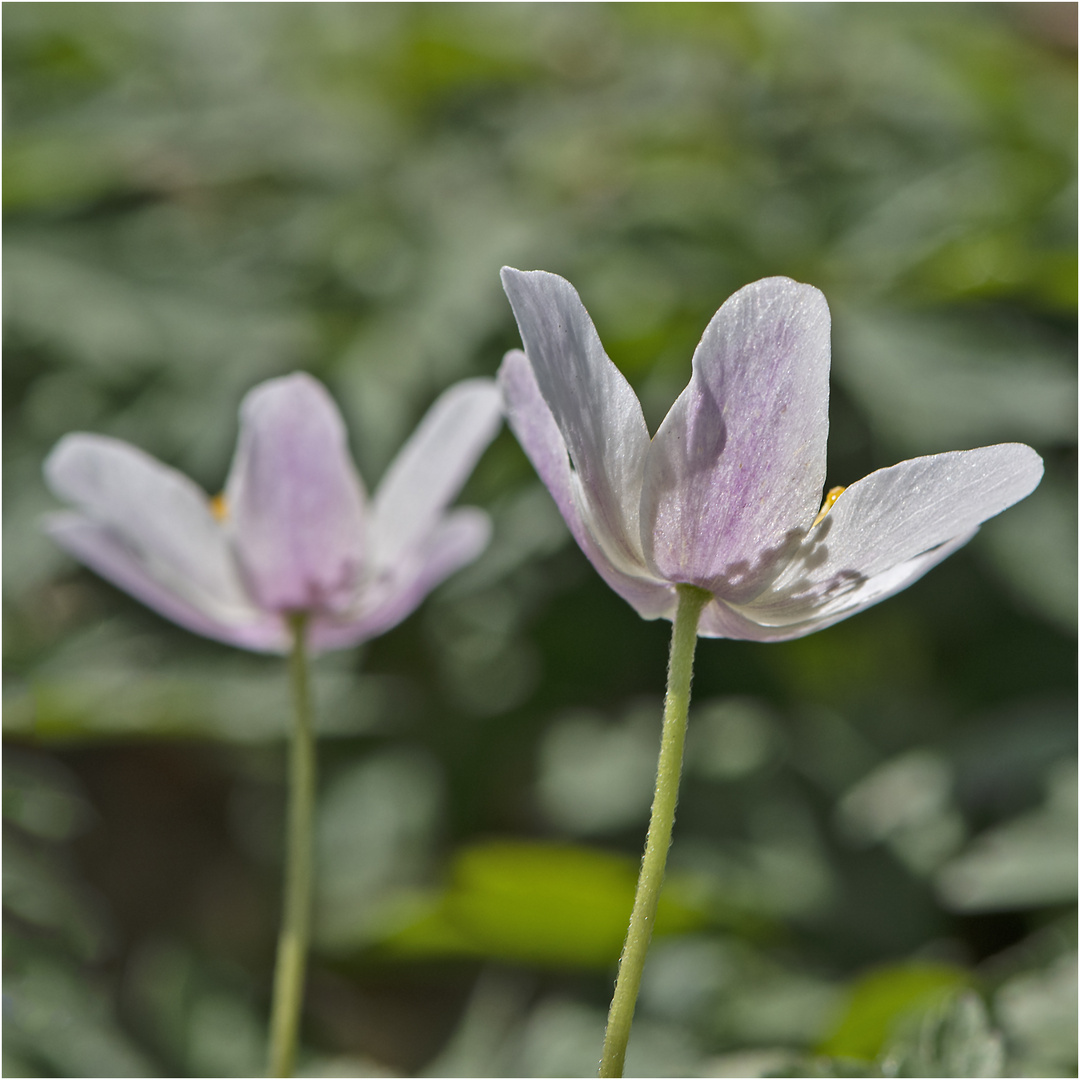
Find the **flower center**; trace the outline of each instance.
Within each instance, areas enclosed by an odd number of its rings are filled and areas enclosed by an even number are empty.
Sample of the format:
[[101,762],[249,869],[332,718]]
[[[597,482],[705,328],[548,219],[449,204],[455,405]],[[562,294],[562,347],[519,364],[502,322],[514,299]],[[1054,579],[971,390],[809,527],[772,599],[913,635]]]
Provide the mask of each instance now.
[[815,527],[826,517],[839,496],[847,489],[843,486],[835,486],[827,492],[820,510],[812,523],[811,528]]
[[228,518],[229,514],[228,505],[223,491],[209,499],[209,505],[210,510],[214,518],[220,523],[224,522]]

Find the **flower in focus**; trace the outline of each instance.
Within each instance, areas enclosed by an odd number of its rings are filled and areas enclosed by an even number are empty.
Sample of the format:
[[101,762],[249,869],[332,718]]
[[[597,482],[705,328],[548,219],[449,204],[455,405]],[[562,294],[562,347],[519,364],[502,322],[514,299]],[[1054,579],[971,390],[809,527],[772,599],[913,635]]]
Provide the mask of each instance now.
[[254,387],[242,402],[238,445],[223,495],[211,500],[192,480],[125,442],[99,435],[79,433],[64,436],[45,461],[45,478],[54,493],[77,509],[49,515],[45,530],[70,554],[169,619],[197,633],[254,651],[287,652],[291,644],[288,616],[306,613],[308,645],[315,651],[347,647],[385,632],[412,612],[430,590],[485,549],[491,531],[487,514],[476,508],[446,510],[501,424],[499,391],[490,379],[467,380],[449,389],[437,401],[397,457],[370,502],[349,452],[343,419],[322,383],[298,372]]
[[694,354],[692,378],[651,440],[636,395],[606,354],[579,296],[567,281],[550,273],[503,268],[502,277],[526,350],[508,352],[498,373],[511,426],[552,495],[578,544],[607,583],[645,618],[674,617],[678,584],[694,585],[712,593],[698,626],[700,635],[772,642],[799,637],[835,623],[901,590],[972,538],[981,523],[1031,493],[1042,477],[1042,459],[1025,444],[1004,444],[913,459],[875,472],[821,500],[826,471],[831,318],[819,290],[781,277],[763,279],[736,292],[715,314]]

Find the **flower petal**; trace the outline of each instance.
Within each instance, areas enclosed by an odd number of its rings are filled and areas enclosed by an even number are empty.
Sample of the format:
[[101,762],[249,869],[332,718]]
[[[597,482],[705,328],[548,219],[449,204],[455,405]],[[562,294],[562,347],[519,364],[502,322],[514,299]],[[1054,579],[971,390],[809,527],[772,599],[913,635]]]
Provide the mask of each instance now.
[[592,322],[572,285],[559,276],[541,271],[522,272],[504,266],[501,275],[538,386],[557,427],[581,485],[597,539],[616,562],[640,563],[641,557],[638,517],[644,465],[650,440],[638,399],[631,387],[605,353]]
[[284,653],[289,650],[290,638],[282,618],[247,605],[228,606],[220,604],[207,611],[162,582],[143,555],[108,527],[79,513],[60,513],[49,516],[45,524],[46,531],[64,550],[114,584],[172,621],[197,634],[254,651]]
[[371,561],[375,574],[392,565],[400,554],[423,542],[435,527],[446,506],[453,500],[501,425],[501,397],[493,379],[471,379],[449,388],[434,404],[390,466],[373,499],[370,540],[372,548]]
[[364,540],[363,488],[348,450],[345,428],[340,413],[324,387],[304,372],[260,384],[242,401],[239,443],[226,487],[228,523],[249,586],[261,608],[280,612],[344,608],[350,601],[360,574]]
[[183,601],[214,619],[229,621],[228,612],[250,610],[251,603],[241,583],[226,534],[211,513],[206,494],[187,477],[127,443],[100,435],[77,433],[63,437],[43,464],[46,481],[55,494],[79,508],[88,520],[98,524],[122,540],[146,572]]
[[752,616],[769,617],[764,610],[750,606],[736,609],[719,600],[711,604],[703,612],[699,635],[765,642],[788,641],[824,629],[872,606],[906,588],[970,540],[979,530],[975,529],[870,578],[856,582],[851,589],[809,612],[801,621],[776,625],[755,622]]
[[457,570],[475,560],[488,544],[491,533],[491,521],[485,511],[467,506],[442,517],[428,533],[422,546],[409,548],[403,557],[396,560],[389,574],[363,590],[361,612],[349,619],[321,613],[312,620],[309,637],[311,647],[317,651],[345,648],[380,635],[399,623],[415,610],[431,590]]
[[[540,477],[549,490],[574,539],[606,583],[629,603],[643,618],[672,617],[677,603],[675,591],[671,586],[652,577],[642,562],[635,566],[624,559],[618,567],[593,536],[582,512],[583,497],[574,491],[578,479],[572,471],[566,446],[556,421],[541,392],[530,359],[518,349],[506,354],[498,372],[498,381],[506,403],[508,422]],[[638,573],[626,573],[627,564]]]
[[873,473],[844,490],[822,522],[813,528],[789,563],[762,594],[738,610],[762,626],[789,627],[809,619],[835,620],[838,613],[850,614],[904,587],[973,535],[979,524],[1032,493],[1044,472],[1040,455],[1023,444],[1003,444],[918,458]]
[[830,314],[823,295],[816,289],[778,276],[747,285],[727,300],[710,322],[694,355],[692,380],[656,433],[646,463],[641,512],[642,544],[648,563],[665,580],[697,584],[735,602],[756,594],[776,563],[810,524],[818,507],[825,476],[827,434]]

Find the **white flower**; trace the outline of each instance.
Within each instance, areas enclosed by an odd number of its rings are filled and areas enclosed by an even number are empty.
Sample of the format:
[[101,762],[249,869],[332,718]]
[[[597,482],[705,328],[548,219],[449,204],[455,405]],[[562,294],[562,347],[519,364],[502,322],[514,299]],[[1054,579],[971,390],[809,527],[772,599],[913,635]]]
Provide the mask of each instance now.
[[500,425],[500,396],[492,380],[469,380],[446,390],[394,461],[370,504],[349,453],[343,419],[321,382],[299,373],[260,384],[243,399],[238,445],[223,497],[211,500],[192,480],[127,443],[97,434],[70,434],[61,440],[44,464],[51,490],[78,509],[49,516],[45,529],[69,553],[164,616],[197,633],[255,651],[287,652],[291,644],[288,615],[308,615],[307,642],[314,651],[346,647],[383,633],[410,614],[434,586],[482,552],[491,534],[487,514],[475,508],[446,510]]
[[826,472],[831,316],[819,290],[783,277],[764,279],[739,290],[715,313],[694,355],[692,378],[651,441],[635,393],[604,351],[594,327],[573,286],[554,274],[503,269],[502,276],[526,350],[507,353],[499,373],[510,425],[553,496],[578,544],[607,583],[646,618],[674,617],[679,583],[697,586],[713,594],[701,615],[700,635],[775,642],[802,636],[837,622],[903,589],[973,537],[981,523],[1031,493],[1043,474],[1041,457],[1024,444],[1004,444],[913,459],[878,471],[821,499]]

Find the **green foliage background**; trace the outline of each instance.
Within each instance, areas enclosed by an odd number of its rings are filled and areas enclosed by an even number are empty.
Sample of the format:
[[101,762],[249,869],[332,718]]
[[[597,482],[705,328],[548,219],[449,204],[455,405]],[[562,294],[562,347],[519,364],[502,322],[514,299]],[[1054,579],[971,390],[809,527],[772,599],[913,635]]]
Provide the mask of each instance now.
[[[1076,5],[708,4],[11,4],[5,5],[4,554],[5,759],[5,1076],[259,1075],[277,907],[287,704],[281,664],[192,638],[74,565],[41,536],[41,460],[62,433],[81,428],[125,437],[218,490],[228,467],[241,395],[259,380],[302,367],[325,379],[341,405],[369,488],[436,393],[461,376],[491,373],[518,337],[496,275],[501,264],[558,271],[574,282],[654,428],[686,380],[695,340],[722,299],[756,277],[784,273],[822,288],[835,314],[830,486],[909,456],[1009,440],[1029,441],[1048,463],[1043,486],[909,592],[821,634],[779,646],[703,640],[671,872],[627,1068],[641,1075],[1075,1075],[1076,989],[1075,540]],[[588,1075],[593,1069],[647,815],[668,635],[607,592],[575,547],[511,435],[500,435],[463,496],[497,522],[492,548],[384,639],[317,664],[322,766],[318,938],[304,1031],[307,1075]]]

